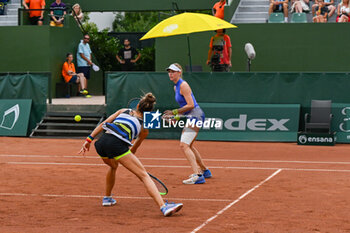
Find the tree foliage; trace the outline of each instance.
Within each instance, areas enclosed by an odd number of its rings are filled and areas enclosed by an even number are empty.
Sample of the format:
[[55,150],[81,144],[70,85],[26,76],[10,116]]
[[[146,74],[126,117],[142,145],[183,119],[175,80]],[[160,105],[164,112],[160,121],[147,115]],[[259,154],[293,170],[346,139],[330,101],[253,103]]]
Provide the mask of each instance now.
[[[116,38],[108,35],[108,30],[106,29],[99,32],[95,23],[87,22],[89,18],[87,14],[85,14],[84,28],[90,36],[90,44],[94,55],[98,61],[103,71],[117,71],[122,69],[116,58],[116,55],[123,45],[122,46],[123,41],[120,41]],[[159,22],[173,15],[173,12],[125,12],[116,14],[113,24],[113,31],[118,32],[147,32]],[[155,48],[153,47],[142,48],[140,52],[142,56],[136,65],[135,70],[140,71],[155,71]],[[209,13],[209,11],[197,11],[200,13]]]
[[92,23],[84,23],[84,27],[85,31],[89,34],[90,38],[90,43],[92,52],[98,61],[103,71],[119,70],[120,69],[117,65],[116,55],[121,47],[121,45],[118,39],[108,35],[108,31],[109,30],[105,29],[99,32],[96,24]]
[[156,12],[155,12],[123,12],[125,13],[121,13],[117,14],[113,23],[113,30],[116,32],[147,32],[153,27],[160,21],[167,17],[165,17],[164,13]]

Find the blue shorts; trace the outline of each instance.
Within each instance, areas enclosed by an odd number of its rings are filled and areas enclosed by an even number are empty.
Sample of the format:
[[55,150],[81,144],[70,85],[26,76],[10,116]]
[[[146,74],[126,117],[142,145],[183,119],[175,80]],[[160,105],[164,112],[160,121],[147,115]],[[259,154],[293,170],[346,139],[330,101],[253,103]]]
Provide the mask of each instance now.
[[90,77],[90,66],[83,66],[79,67],[78,65],[77,69],[77,73],[83,73],[86,79],[89,79]]
[[205,115],[201,108],[198,106],[196,107],[186,114],[186,116],[187,120],[191,120],[195,119],[195,122],[200,121],[204,122],[205,118]]
[[69,83],[76,83],[77,79],[77,75],[73,75],[71,79],[70,78]]
[[276,6],[274,10],[274,12],[279,12],[283,11],[283,4],[280,4]]

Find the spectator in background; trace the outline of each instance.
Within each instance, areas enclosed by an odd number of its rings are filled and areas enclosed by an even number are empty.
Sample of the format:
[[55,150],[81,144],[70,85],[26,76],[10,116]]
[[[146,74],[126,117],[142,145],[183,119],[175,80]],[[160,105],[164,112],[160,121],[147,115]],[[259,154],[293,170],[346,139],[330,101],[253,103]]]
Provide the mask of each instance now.
[[73,55],[72,53],[68,53],[66,57],[66,61],[63,65],[62,70],[62,75],[66,83],[73,83],[80,84],[79,89],[80,94],[87,95],[88,93],[88,91],[86,89],[87,81],[83,73],[78,73],[77,75],[73,61]]
[[338,15],[336,21],[337,22],[349,22],[350,20],[350,9],[349,0],[342,0],[342,2],[338,5],[337,14]]
[[273,12],[279,11],[277,12],[283,12],[284,14],[284,20],[287,24],[288,20],[288,0],[270,0],[269,13],[269,15]]
[[[45,9],[45,0],[23,0],[23,5],[25,9],[36,10],[34,11],[29,11],[29,18],[31,25],[37,25],[42,26],[43,24],[44,13],[43,9]],[[41,11],[38,9],[42,9]],[[29,7],[28,5],[29,3]]]
[[290,12],[294,12],[295,11],[297,13],[302,13],[303,11],[307,11],[307,13],[310,9],[308,5],[309,4],[309,0],[299,0],[295,1],[292,5],[291,10]]
[[[85,34],[83,39],[78,46],[77,55],[77,73],[83,73],[86,79],[89,80],[90,78],[90,67],[93,63],[92,62],[92,52],[89,45],[90,38],[88,34]],[[88,85],[89,84],[86,84],[86,89]]]
[[66,5],[60,0],[55,0],[50,6],[50,13],[51,17],[50,26],[52,26],[63,27],[64,17],[66,14]]
[[232,47],[231,43],[230,38],[229,36],[225,34],[225,29],[220,29],[216,31],[216,35],[211,38],[209,47],[207,63],[209,65],[211,65],[212,71],[227,72],[229,71],[231,66]]
[[75,19],[80,21],[80,23],[83,19],[84,17],[84,13],[83,15],[82,10],[79,4],[77,3],[73,5],[72,9],[73,11],[72,10],[72,15]]
[[[334,13],[336,9],[336,7],[334,5],[334,0],[324,0],[324,2],[325,4],[328,9],[328,18],[332,16]],[[315,16],[315,11],[316,7],[320,4],[317,3],[320,1],[316,0],[315,0],[315,4],[312,5],[312,15]]]
[[134,68],[134,64],[140,59],[141,55],[135,48],[131,47],[130,42],[128,39],[125,39],[124,42],[124,48],[120,49],[117,55],[116,54],[116,59],[118,60],[122,67],[122,71],[132,71]]
[[219,19],[224,19],[224,7],[226,3],[226,0],[221,0],[215,4],[214,5],[212,9],[212,14],[216,17],[221,18]]
[[328,8],[325,4],[323,0],[318,0],[318,5],[315,9],[316,13],[316,16],[313,17],[313,22],[318,23],[323,23],[327,22],[328,12]]

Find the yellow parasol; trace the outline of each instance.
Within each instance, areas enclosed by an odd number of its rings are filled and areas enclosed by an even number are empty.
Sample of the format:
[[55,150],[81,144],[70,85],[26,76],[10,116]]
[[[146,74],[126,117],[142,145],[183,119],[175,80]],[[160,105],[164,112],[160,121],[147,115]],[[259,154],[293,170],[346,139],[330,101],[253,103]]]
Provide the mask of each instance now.
[[211,15],[199,13],[183,13],[168,18],[162,21],[155,26],[143,36],[140,40],[143,40],[152,38],[165,37],[177,35],[186,34],[187,38],[189,54],[189,64],[192,72],[189,38],[188,34],[198,32],[209,31],[227,28],[236,28],[238,27],[225,21],[219,18],[215,17]]

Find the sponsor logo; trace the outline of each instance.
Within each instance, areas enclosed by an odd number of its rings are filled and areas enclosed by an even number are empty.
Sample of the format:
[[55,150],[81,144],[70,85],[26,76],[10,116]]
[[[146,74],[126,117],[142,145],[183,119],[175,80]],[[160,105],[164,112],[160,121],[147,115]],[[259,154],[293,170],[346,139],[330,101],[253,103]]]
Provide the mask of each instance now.
[[163,118],[163,128],[169,128],[173,127],[174,128],[178,127],[181,128],[188,127],[192,128],[194,127],[206,129],[215,128],[216,130],[220,130],[222,129],[223,121],[219,119],[213,118],[208,118],[204,120],[205,121],[195,119],[181,120],[177,121],[173,119],[165,120]]
[[236,130],[245,131],[247,127],[249,130],[256,131],[278,131],[276,130],[285,131],[289,131],[287,127],[284,124],[288,122],[291,119],[263,119],[265,118],[247,120],[248,116],[245,114],[241,114],[240,113],[239,118],[231,118],[225,121],[224,125],[226,129],[231,130]]
[[12,130],[16,123],[19,117],[20,111],[19,105],[17,104],[15,105],[4,112],[1,124],[0,123],[0,128],[3,128],[8,130]]
[[176,24],[171,24],[167,26],[163,29],[164,34],[165,33],[170,33],[177,29],[178,27],[178,25]]
[[[350,122],[346,122],[350,120],[350,118],[349,117],[345,117],[347,118],[344,118],[342,123],[339,125],[339,129],[344,132],[350,132],[350,129],[348,129],[350,126]],[[350,107],[347,107],[343,108],[341,112],[342,114],[342,115],[346,116],[350,115]],[[347,124],[348,124],[348,127],[344,126]],[[349,139],[349,136],[347,136],[347,139]]]
[[270,118],[266,119],[264,118],[248,119],[248,114],[240,114],[238,118],[230,118],[224,121],[223,119],[219,118],[207,118],[203,121],[195,117],[187,116],[180,116],[182,117],[186,117],[179,120],[174,119],[174,117],[167,117],[163,115],[158,110],[155,112],[144,112],[144,128],[159,129],[162,125],[162,128],[174,128],[195,127],[210,130],[208,129],[222,130],[224,129],[234,131],[244,131],[248,130],[253,131],[290,131],[285,125],[291,119],[276,119]]
[[298,137],[300,143],[305,144],[307,141],[307,137],[304,135],[300,135],[299,138]]
[[298,139],[301,144],[312,143],[333,143],[334,141],[335,140],[331,137],[319,136],[312,136],[300,135],[298,138]]
[[159,129],[161,125],[160,122],[160,116],[163,114],[161,114],[158,109],[156,112],[144,112],[144,121],[143,125],[145,129]]

